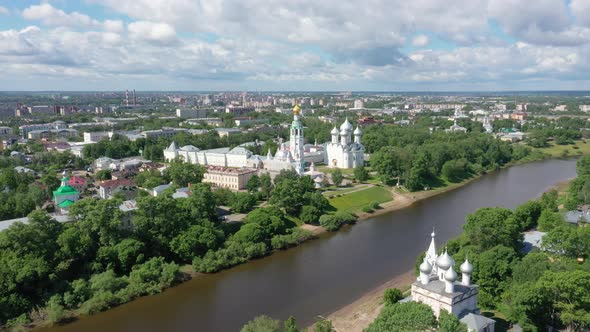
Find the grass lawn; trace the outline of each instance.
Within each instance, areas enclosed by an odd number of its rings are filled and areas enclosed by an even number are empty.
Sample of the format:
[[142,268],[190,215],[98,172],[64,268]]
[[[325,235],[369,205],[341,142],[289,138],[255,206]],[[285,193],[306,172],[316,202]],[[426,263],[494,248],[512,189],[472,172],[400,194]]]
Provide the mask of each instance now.
[[340,211],[353,212],[360,211],[364,207],[368,205],[372,202],[384,203],[392,200],[392,195],[388,189],[381,187],[374,187],[355,192],[338,197],[329,200],[331,205]]
[[369,186],[365,184],[361,184],[353,187],[343,187],[340,189],[335,188],[330,190],[323,193],[326,197],[334,195],[348,193],[352,191],[359,190],[363,188]]
[[[576,141],[574,145],[557,145],[553,142],[549,142],[550,146],[545,148],[534,148],[538,151],[549,155],[552,157],[562,157],[567,156],[586,155],[590,155],[590,140],[579,140],[581,141]],[[567,155],[563,152],[567,150]],[[577,149],[574,147],[578,147]]]

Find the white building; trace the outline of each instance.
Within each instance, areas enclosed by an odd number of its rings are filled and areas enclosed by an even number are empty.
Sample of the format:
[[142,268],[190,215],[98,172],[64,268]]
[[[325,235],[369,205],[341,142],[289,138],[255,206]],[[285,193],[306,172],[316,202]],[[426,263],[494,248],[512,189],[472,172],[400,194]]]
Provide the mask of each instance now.
[[462,278],[458,282],[458,276],[455,270],[455,261],[446,251],[440,256],[436,254],[435,234],[434,231],[431,235],[431,243],[425,255],[423,263],[419,267],[420,274],[417,280],[411,285],[411,300],[425,304],[431,307],[435,316],[439,317],[442,309],[460,318],[461,322],[465,323],[470,331],[483,332],[494,332],[495,321],[486,317],[479,315],[479,310],[477,306],[478,286],[471,284],[471,275],[473,271],[473,265],[466,259],[460,267]]
[[84,142],[87,143],[95,143],[100,141],[101,139],[106,138],[110,138],[113,134],[109,132],[84,132],[83,134]]
[[1,126],[0,129],[0,136],[9,136],[13,134],[13,129],[11,127]]
[[208,166],[263,169],[268,171],[277,172],[288,169],[294,169],[301,175],[304,170],[304,165],[308,157],[310,162],[320,159],[324,160],[321,147],[309,146],[307,155],[304,143],[303,127],[299,119],[300,108],[296,105],[293,110],[294,118],[290,128],[290,141],[288,145],[282,142],[274,157],[269,152],[266,157],[255,155],[244,147],[240,146],[232,149],[228,148],[223,148],[203,150],[191,145],[184,146],[179,148],[173,141],[168,148],[164,149],[164,157],[166,161],[172,161],[178,158],[186,162]]
[[28,137],[28,133],[32,131],[43,130],[41,131],[56,130],[65,129],[68,127],[67,126],[64,122],[60,121],[55,121],[57,122],[42,124],[38,124],[24,125],[19,127],[19,130],[23,138],[27,138]]
[[579,105],[579,107],[580,111],[585,112],[590,112],[590,105]]
[[[326,163],[332,168],[337,168],[346,169],[355,168],[364,164],[364,146],[361,142],[362,132],[358,126],[353,132],[353,127],[347,119],[340,127],[340,132],[335,126],[330,133],[332,137],[331,142],[325,143],[326,159]],[[354,135],[354,141],[352,141],[352,135]]]
[[354,101],[353,108],[356,109],[362,109],[364,108],[364,104],[363,100],[358,99]]

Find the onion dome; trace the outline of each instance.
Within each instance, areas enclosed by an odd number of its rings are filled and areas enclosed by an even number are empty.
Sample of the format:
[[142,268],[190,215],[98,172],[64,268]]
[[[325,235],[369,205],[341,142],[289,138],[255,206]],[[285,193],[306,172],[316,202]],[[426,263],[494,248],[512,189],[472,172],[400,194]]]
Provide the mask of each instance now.
[[463,264],[461,264],[460,269],[462,273],[464,273],[469,274],[473,272],[473,265],[469,262],[467,258]]
[[436,261],[437,266],[442,269],[446,270],[453,266],[455,263],[453,259],[448,253],[445,249],[444,254],[438,257]]
[[361,135],[362,133],[362,131],[361,131],[359,126],[357,126],[357,127],[354,131],[354,135]]
[[340,131],[351,131],[353,130],[353,126],[352,125],[348,120],[348,118],[346,118],[344,123],[340,126]]
[[451,268],[447,270],[444,275],[444,279],[449,282],[453,282],[457,280],[457,273],[453,270],[455,269]]
[[432,268],[433,268],[429,262],[425,259],[424,259],[423,263],[421,263],[419,267],[420,271],[421,272],[425,274],[429,274],[432,272]]
[[301,110],[300,106],[297,104],[296,104],[293,109],[293,114],[297,115],[300,114]]
[[334,127],[331,132],[332,135],[338,135],[339,132],[337,128],[335,127]]

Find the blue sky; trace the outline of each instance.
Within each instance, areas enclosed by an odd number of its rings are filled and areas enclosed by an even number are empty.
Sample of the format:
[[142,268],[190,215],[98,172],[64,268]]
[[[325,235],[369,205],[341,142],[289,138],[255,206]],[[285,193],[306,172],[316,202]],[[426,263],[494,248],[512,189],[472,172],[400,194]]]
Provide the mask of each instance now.
[[590,19],[590,0],[412,0],[368,0],[364,2],[335,0],[241,0],[96,0],[14,1],[0,0],[0,90],[377,90],[381,91],[514,90],[590,90]]

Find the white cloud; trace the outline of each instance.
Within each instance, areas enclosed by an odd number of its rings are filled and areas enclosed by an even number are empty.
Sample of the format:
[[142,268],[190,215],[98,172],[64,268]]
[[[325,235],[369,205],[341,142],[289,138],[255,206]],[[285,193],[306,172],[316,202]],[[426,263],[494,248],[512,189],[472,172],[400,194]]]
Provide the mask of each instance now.
[[[370,0],[367,6],[335,0],[251,0],[247,1],[227,0],[89,0],[120,14],[104,21],[78,12],[65,12],[45,2],[22,10],[22,17],[42,26],[0,31],[0,72],[25,77],[57,77],[58,72],[71,79],[80,78],[85,87],[96,82],[109,90],[114,82],[136,81],[156,89],[161,87],[158,82],[169,82],[169,87],[196,88],[197,82],[208,82],[203,88],[240,88],[305,89],[315,87],[322,89],[384,88],[416,86],[469,87],[511,83],[517,87],[520,82],[579,82],[590,69],[590,27],[586,0],[570,0],[569,5],[560,0],[447,0]],[[503,40],[487,24],[492,19],[516,42]],[[441,50],[431,43],[429,34],[458,47]],[[407,55],[401,52],[410,44],[419,49]],[[126,25],[123,15],[133,20]],[[590,87],[577,84],[576,88]]]
[[48,3],[44,3],[39,5],[33,5],[22,11],[22,17],[28,20],[35,20],[40,21],[44,24],[50,26],[68,26],[91,27],[100,24],[95,20],[86,15],[77,12],[67,13],[54,7]]
[[124,31],[124,25],[122,21],[118,20],[105,20],[103,23],[104,30],[109,32],[120,33]]
[[576,21],[583,25],[590,26],[590,1],[586,0],[571,0],[570,7],[572,13],[575,17]]
[[162,23],[143,21],[131,22],[133,23],[128,24],[128,29],[131,37],[138,40],[142,40],[155,43],[168,44],[173,43],[177,41],[175,29],[170,25],[166,23]]
[[9,11],[6,7],[0,6],[0,15],[4,14],[8,14],[9,12]]
[[430,41],[428,36],[424,35],[419,35],[415,37],[414,37],[412,41],[412,45],[416,47],[423,47],[427,45]]

